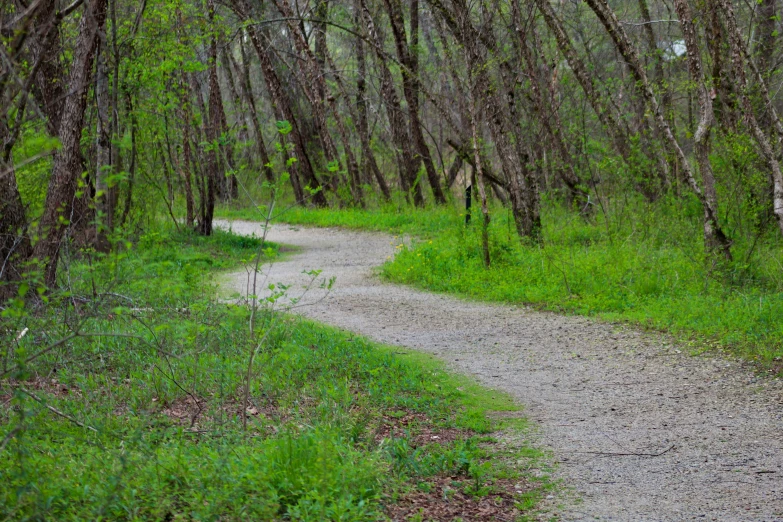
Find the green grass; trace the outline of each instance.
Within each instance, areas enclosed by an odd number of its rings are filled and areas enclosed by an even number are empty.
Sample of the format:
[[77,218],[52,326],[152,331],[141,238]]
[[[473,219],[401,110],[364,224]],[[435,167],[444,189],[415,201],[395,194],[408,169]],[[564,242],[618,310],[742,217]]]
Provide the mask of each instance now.
[[[327,227],[339,227],[388,232],[400,234],[414,234],[420,237],[428,237],[456,227],[465,219],[451,208],[431,208],[424,211],[411,209],[406,206],[398,206],[389,204],[375,211],[367,211],[355,208],[331,209],[304,208],[296,206],[279,207],[274,220],[291,224]],[[263,221],[263,214],[252,208],[233,208],[219,207],[215,214],[226,219],[238,219],[256,221]]]
[[[517,461],[526,459],[534,468],[547,465],[544,455],[527,447],[496,444],[488,437],[500,428],[524,433],[524,421],[502,423],[491,418],[491,411],[519,409],[507,396],[482,388],[466,378],[448,374],[434,358],[374,344],[354,335],[269,310],[261,310],[254,336],[248,332],[249,308],[217,301],[212,276],[254,257],[259,240],[218,232],[211,238],[165,232],[149,234],[119,255],[73,259],[63,280],[73,282],[70,291],[50,295],[45,309],[20,299],[2,312],[3,365],[10,371],[0,382],[0,519],[241,520],[378,520],[384,517],[384,507],[437,476],[456,476],[472,495],[494,494],[496,481],[514,477],[532,484],[518,499],[528,510],[551,484],[521,475]],[[446,444],[422,443],[418,434],[458,429],[462,435]],[[260,344],[251,369],[250,404],[244,429],[244,384],[251,352]],[[84,334],[59,345],[51,346],[76,330]],[[277,246],[269,246],[265,260],[276,257]],[[26,327],[29,332],[15,344],[14,339]]]
[[298,210],[280,217],[283,222],[320,226],[340,226],[415,235],[412,245],[401,245],[396,256],[382,267],[382,275],[392,281],[483,300],[529,304],[549,310],[599,317],[611,321],[625,321],[675,334],[684,339],[694,340],[696,351],[717,347],[727,350],[772,371],[779,371],[783,348],[783,249],[774,229],[754,244],[737,239],[734,263],[707,261],[700,236],[698,206],[693,201],[671,199],[645,209],[634,203],[605,214],[598,213],[587,222],[551,202],[544,207],[542,244],[521,243],[516,237],[505,209],[494,208],[490,232],[492,267],[486,270],[481,261],[478,219],[466,229],[460,208],[418,210],[386,208],[377,211],[345,210]]

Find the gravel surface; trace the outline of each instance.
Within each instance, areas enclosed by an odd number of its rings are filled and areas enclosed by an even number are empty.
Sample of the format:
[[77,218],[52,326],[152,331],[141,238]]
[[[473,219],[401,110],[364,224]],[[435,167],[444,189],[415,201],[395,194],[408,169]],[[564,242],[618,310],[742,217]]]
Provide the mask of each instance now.
[[[522,307],[474,302],[382,282],[372,270],[394,253],[399,240],[385,234],[274,225],[268,239],[300,248],[297,253],[272,267],[267,281],[291,284],[294,296],[309,279],[302,270],[322,269],[321,277],[336,277],[331,293],[311,287],[295,311],[308,317],[356,332],[379,342],[403,346],[438,356],[452,369],[472,376],[485,385],[508,392],[526,406],[527,416],[538,424],[538,444],[551,449],[565,488],[548,507],[563,520],[670,521],[695,520],[744,521],[783,521],[783,386],[780,381],[760,378],[734,361],[717,356],[689,356],[686,349],[664,337],[590,319],[543,313]],[[221,223],[241,234],[260,233],[259,225],[246,222]],[[231,283],[238,291],[246,290],[247,274],[243,272],[232,275]]]

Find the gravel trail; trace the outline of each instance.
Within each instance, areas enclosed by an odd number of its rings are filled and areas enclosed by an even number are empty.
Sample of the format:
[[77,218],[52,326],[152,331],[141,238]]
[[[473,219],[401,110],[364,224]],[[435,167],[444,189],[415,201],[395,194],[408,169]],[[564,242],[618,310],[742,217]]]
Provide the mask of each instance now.
[[[336,277],[335,285],[328,297],[320,290],[309,290],[297,312],[322,322],[351,330],[375,340],[434,354],[453,370],[471,375],[487,386],[508,392],[526,406],[526,415],[538,424],[538,444],[551,449],[558,464],[557,476],[571,489],[554,500],[552,508],[563,520],[664,521],[701,520],[736,521],[783,521],[783,386],[779,380],[761,379],[732,361],[716,356],[688,356],[687,350],[664,337],[585,318],[543,313],[522,307],[473,302],[382,282],[372,270],[395,253],[394,238],[386,234],[275,225],[268,236],[269,240],[299,247],[298,252],[272,267],[268,282],[293,284],[291,293],[306,282],[302,270],[322,269],[322,277]],[[259,225],[247,222],[221,223],[240,234],[260,233]],[[232,283],[239,292],[246,289],[247,274],[243,272],[232,275]]]

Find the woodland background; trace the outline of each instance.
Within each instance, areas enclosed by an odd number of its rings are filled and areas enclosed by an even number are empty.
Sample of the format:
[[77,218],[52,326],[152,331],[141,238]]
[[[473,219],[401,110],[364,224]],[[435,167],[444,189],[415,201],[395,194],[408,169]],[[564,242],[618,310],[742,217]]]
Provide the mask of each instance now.
[[[174,516],[188,508],[242,518],[228,499],[270,487],[258,514],[374,520],[391,487],[384,478],[392,467],[397,486],[444,473],[462,473],[475,494],[500,480],[480,466],[485,452],[463,437],[445,450],[401,445],[378,454],[372,430],[392,404],[402,420],[426,412],[422,426],[457,426],[478,435],[490,431],[490,422],[448,383],[433,389],[430,372],[368,349],[355,354],[342,334],[287,320],[251,296],[238,308],[218,301],[208,275],[244,262],[252,273],[278,256],[278,246],[257,238],[239,238],[213,228],[216,216],[393,231],[417,238],[382,269],[389,280],[485,299],[527,303],[554,310],[622,320],[670,332],[694,343],[694,350],[725,349],[776,375],[783,353],[783,126],[781,6],[777,0],[224,0],[5,0],[0,7],[0,282],[3,429],[0,450],[17,464],[5,467],[2,492],[6,515],[97,517]],[[85,477],[86,489],[45,477],[61,467]],[[269,421],[258,441],[247,438],[248,424],[261,410]],[[340,447],[346,456],[319,470],[327,447]],[[219,435],[195,446],[181,430]],[[234,480],[250,459],[257,465],[255,479]],[[474,200],[472,224],[465,225],[466,189]],[[525,493],[528,506],[549,486],[542,484]],[[379,393],[377,369],[393,367]],[[315,355],[302,347],[315,343],[332,348]],[[133,461],[143,469],[135,478],[125,473]],[[194,458],[214,463],[209,470],[193,465]],[[450,416],[456,403],[471,415]],[[309,367],[312,379],[292,374]],[[328,369],[344,372],[336,384]],[[170,473],[155,475],[162,461]]]

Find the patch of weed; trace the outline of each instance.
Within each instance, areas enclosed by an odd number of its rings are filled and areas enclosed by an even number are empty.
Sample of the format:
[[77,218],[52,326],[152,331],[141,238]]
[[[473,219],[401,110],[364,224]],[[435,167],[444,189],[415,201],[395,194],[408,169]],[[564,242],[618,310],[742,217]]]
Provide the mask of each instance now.
[[[481,436],[509,426],[491,417],[492,411],[517,409],[509,398],[448,373],[435,361],[417,353],[401,356],[353,335],[264,308],[257,316],[254,334],[249,333],[249,307],[217,301],[211,275],[253,258],[260,241],[217,231],[210,239],[168,232],[146,235],[120,253],[107,256],[84,255],[64,272],[73,284],[60,295],[48,294],[45,308],[21,301],[3,312],[4,372],[0,387],[0,517],[11,519],[205,519],[378,520],[411,484],[428,484],[442,476],[461,476],[463,495],[479,498],[499,480],[519,476],[515,462],[526,455],[523,435],[517,445],[502,448]],[[523,492],[548,487],[545,482],[530,482]],[[251,375],[248,404],[243,401],[246,376]],[[266,257],[275,257],[278,247],[269,244]],[[259,346],[251,368],[247,368],[251,352]]]

